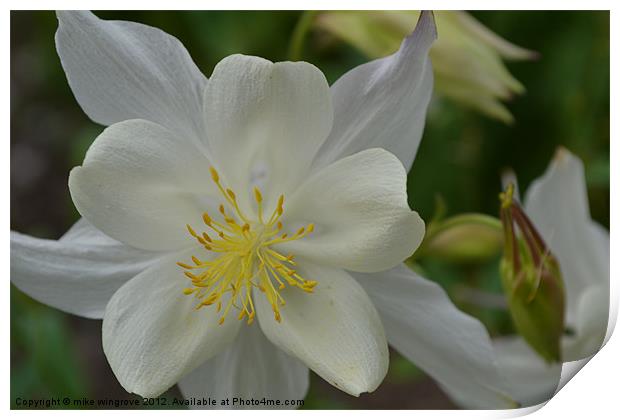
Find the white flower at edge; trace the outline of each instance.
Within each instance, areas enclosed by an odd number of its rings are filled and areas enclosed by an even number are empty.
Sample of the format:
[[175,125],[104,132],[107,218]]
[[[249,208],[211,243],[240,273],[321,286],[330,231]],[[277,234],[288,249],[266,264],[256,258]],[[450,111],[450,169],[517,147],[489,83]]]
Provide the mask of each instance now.
[[457,310],[440,287],[412,273],[401,262],[417,248],[424,234],[424,223],[407,205],[406,177],[419,143],[433,86],[428,51],[436,35],[432,16],[424,13],[415,31],[394,55],[356,67],[329,88],[321,71],[307,63],[275,63],[238,54],[221,60],[207,81],[178,40],[156,28],[125,21],[102,21],[89,12],[60,12],[56,46],[76,100],[92,120],[108,126],[88,150],[83,165],[71,171],[69,186],[74,203],[83,217],[59,241],[43,240],[11,232],[11,281],[20,289],[39,301],[73,314],[103,320],[103,347],[113,372],[126,390],[146,397],[157,396],[178,382],[185,397],[303,398],[308,389],[308,367],[337,388],[353,395],[372,391],[383,381],[388,365],[388,342],[469,406],[500,407],[511,404],[502,390],[489,336],[479,322]]
[[[561,345],[563,362],[572,362],[592,356],[600,349],[606,334],[609,314],[609,283],[610,275],[609,232],[590,217],[584,170],[582,162],[567,150],[560,148],[544,175],[535,180],[527,192],[524,203],[526,212],[559,262],[565,288],[566,307],[565,312],[566,327],[572,333],[563,337]],[[508,337],[493,340],[501,368],[511,389],[511,396],[525,406],[537,404],[549,400],[555,393],[563,367],[563,363],[547,364],[519,337]]]

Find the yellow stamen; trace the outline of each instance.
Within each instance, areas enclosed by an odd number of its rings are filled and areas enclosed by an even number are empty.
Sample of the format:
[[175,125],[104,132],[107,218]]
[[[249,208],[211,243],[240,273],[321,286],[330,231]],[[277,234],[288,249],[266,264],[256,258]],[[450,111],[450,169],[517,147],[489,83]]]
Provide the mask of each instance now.
[[254,192],[257,203],[261,203],[263,199],[260,191],[256,186],[254,189]]
[[210,166],[210,170],[211,176],[214,182],[217,183],[219,182],[219,175],[215,168],[211,167]]
[[190,269],[195,268],[191,266],[182,262],[177,262],[177,265],[185,269]]
[[263,197],[261,191],[255,187],[253,191],[258,208],[258,221],[253,221],[247,218],[240,209],[234,192],[220,183],[220,176],[212,166],[210,170],[212,180],[226,201],[218,207],[225,223],[216,222],[206,211],[202,216],[204,224],[216,234],[212,237],[206,231],[199,235],[190,225],[186,225],[189,234],[205,249],[213,252],[210,257],[203,260],[195,256],[191,257],[193,265],[178,261],[177,265],[185,270],[184,275],[190,279],[192,286],[184,289],[183,293],[194,297],[198,302],[196,309],[215,304],[217,312],[222,314],[218,323],[222,325],[232,308],[238,311],[236,317],[240,320],[247,318],[248,325],[253,323],[256,313],[252,298],[252,289],[256,288],[264,293],[272,308],[275,320],[281,323],[282,316],[280,310],[286,303],[280,292],[288,286],[296,287],[305,292],[312,293],[317,281],[305,279],[293,268],[296,264],[293,255],[284,256],[270,247],[272,245],[301,239],[314,231],[314,224],[299,228],[292,236],[282,232],[284,227],[280,219],[284,211],[284,196],[280,195],[272,215],[266,223],[263,218]]
[[197,237],[196,233],[188,223],[186,226],[186,227],[189,232],[191,236],[196,237]]

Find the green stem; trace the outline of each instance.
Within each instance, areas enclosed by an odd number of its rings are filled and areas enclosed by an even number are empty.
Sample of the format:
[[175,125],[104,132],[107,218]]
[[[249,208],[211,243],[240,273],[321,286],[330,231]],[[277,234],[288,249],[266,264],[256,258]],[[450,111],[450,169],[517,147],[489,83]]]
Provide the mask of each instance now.
[[298,61],[301,59],[305,36],[309,31],[317,11],[304,11],[301,15],[294,29],[289,46],[288,58],[292,61]]

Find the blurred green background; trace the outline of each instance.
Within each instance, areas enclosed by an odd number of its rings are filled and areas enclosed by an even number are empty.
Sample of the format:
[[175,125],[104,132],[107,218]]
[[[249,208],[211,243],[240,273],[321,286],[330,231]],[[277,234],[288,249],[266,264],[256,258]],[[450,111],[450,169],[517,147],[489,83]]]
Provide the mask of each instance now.
[[[564,145],[585,161],[592,218],[609,227],[609,12],[507,12],[475,12],[471,13],[489,28],[514,43],[541,53],[540,60],[507,65],[528,90],[508,105],[516,120],[512,127],[492,120],[438,97],[432,103],[423,140],[409,178],[410,204],[428,221],[434,214],[437,193],[445,200],[448,214],[474,211],[497,215],[500,171],[511,166],[519,176],[522,190],[544,171],[558,145]],[[67,179],[70,168],[80,164],[88,147],[103,128],[89,121],[72,96],[55,50],[54,38],[57,22],[53,12],[11,12],[11,229],[45,238],[58,238],[79,217],[68,194]],[[56,397],[131,398],[118,384],[102,353],[100,333],[101,322],[70,316],[33,301],[11,285],[11,405],[16,397],[35,398]],[[179,38],[207,77],[220,59],[234,52],[257,55],[276,61],[286,60],[289,40],[300,14],[296,12],[97,12],[101,18],[131,20],[158,27]],[[304,408],[455,408],[431,379],[397,354],[392,355],[390,371],[383,385],[374,394],[351,398],[313,375],[311,389]],[[482,319],[493,334],[509,333],[512,328],[507,314],[500,308],[479,308],[462,291],[471,288],[500,292],[496,258],[477,265],[460,265],[430,260],[421,262],[427,274],[445,287],[459,306]],[[368,60],[351,47],[314,30],[306,40],[302,58],[320,67],[331,83],[349,69]],[[167,394],[180,395],[176,387]]]

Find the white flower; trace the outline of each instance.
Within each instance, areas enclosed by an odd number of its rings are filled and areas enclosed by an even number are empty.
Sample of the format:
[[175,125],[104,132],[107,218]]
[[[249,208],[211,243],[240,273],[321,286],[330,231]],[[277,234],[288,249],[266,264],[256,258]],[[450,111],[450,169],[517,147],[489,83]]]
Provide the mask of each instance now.
[[71,172],[69,186],[74,203],[83,217],[58,241],[40,240],[16,233],[11,236],[11,279],[18,288],[44,303],[83,317],[103,318],[103,348],[113,371],[125,389],[146,397],[159,395],[177,382],[186,397],[302,398],[308,389],[308,367],[338,388],[353,395],[372,391],[382,382],[388,367],[388,342],[471,405],[495,407],[509,402],[501,391],[489,337],[479,322],[457,310],[440,287],[411,273],[401,262],[417,248],[424,234],[424,223],[407,205],[406,174],[414,159],[432,89],[432,73],[427,52],[436,35],[431,15],[424,14],[417,28],[395,55],[354,68],[330,88],[320,70],[307,63],[273,63],[260,58],[235,55],[221,60],[207,81],[178,40],[155,28],[129,22],[103,21],[86,12],[61,12],[56,43],[70,85],[80,105],[94,121],[110,126],[94,141],[82,165]]
[[[545,174],[534,182],[527,192],[524,203],[526,212],[559,262],[565,288],[565,321],[568,332],[561,341],[562,358],[564,362],[572,362],[592,356],[600,349],[606,334],[609,314],[609,232],[594,221],[590,217],[583,165],[580,160],[565,149],[559,149]],[[547,364],[519,337],[505,337],[494,341],[501,368],[511,388],[511,396],[524,405],[533,405],[549,400],[555,393],[563,367],[563,363]]]

